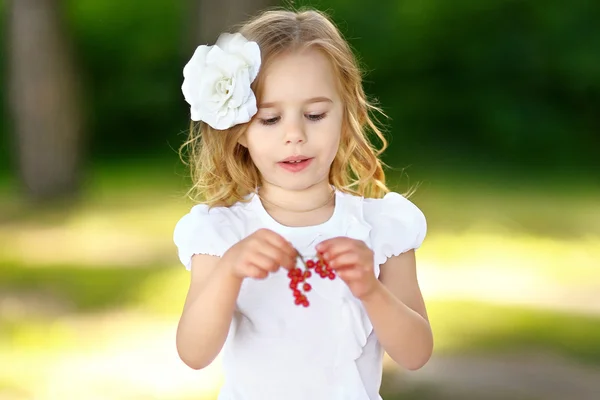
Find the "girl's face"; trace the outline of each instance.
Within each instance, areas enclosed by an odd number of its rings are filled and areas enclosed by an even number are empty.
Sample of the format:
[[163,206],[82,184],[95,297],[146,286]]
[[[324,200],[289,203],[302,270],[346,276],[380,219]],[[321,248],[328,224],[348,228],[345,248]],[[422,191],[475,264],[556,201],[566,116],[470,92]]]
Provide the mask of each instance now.
[[323,182],[328,183],[329,170],[338,150],[342,130],[343,106],[337,90],[334,72],[326,56],[317,49],[309,49],[282,55],[273,61],[265,72],[262,98],[258,105],[258,111],[239,143],[247,147],[252,158],[262,177],[263,185],[273,185],[290,190],[302,190]]

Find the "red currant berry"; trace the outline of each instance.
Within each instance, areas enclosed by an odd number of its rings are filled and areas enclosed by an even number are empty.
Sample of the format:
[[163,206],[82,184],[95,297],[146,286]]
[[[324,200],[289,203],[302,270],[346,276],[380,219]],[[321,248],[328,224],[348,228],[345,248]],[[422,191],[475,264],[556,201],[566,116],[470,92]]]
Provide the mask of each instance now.
[[310,291],[312,287],[311,286],[309,283],[304,283],[303,288],[304,291],[306,292]]
[[310,278],[312,275],[311,271],[307,270],[306,272],[305,270],[303,277],[304,275],[305,280],[307,278]]
[[329,272],[328,276],[330,280],[334,280],[336,276],[334,272]]
[[312,260],[307,260],[306,265],[308,269],[309,267],[309,269],[314,267],[315,265],[314,261]]
[[301,304],[302,304],[302,306],[306,308],[307,307],[308,307],[310,303],[309,304],[308,300],[304,300]]

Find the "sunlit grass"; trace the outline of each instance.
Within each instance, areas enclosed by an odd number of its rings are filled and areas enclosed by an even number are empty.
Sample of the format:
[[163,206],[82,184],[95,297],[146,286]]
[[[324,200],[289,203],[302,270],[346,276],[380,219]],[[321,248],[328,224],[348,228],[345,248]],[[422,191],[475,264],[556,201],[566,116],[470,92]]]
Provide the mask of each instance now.
[[[37,298],[41,304],[56,302],[60,308],[70,311],[92,311],[126,306],[136,303],[140,294],[140,288],[158,279],[164,279],[165,272],[164,268],[157,267],[135,268],[90,268],[51,266],[30,269],[5,264],[0,267],[0,285],[6,293],[14,293],[17,298],[20,293],[21,297],[35,302]],[[169,280],[165,278],[164,282],[168,284]],[[158,293],[163,289],[157,288]],[[177,294],[171,291],[171,295]]]
[[[73,268],[46,268],[30,271],[19,268],[3,268],[0,278],[3,283],[9,282],[15,294],[12,309],[18,312],[11,312],[10,305],[0,304],[4,308],[0,336],[4,343],[36,352],[45,349],[67,346],[76,341],[73,336],[82,333],[78,330],[70,330],[58,322],[62,316],[74,316],[85,320],[93,325],[94,315],[102,315],[114,310],[148,316],[148,318],[177,318],[181,310],[189,282],[189,273],[175,264],[174,267],[89,269]],[[511,349],[518,351],[534,350],[537,345],[543,351],[556,351],[561,354],[600,365],[600,317],[580,316],[565,313],[479,303],[428,299],[428,308],[437,338],[436,349],[441,352],[492,351]],[[31,308],[27,314],[19,312],[19,301],[22,309]],[[37,295],[38,303],[31,302],[33,294]],[[46,307],[36,311],[37,304],[42,304]]]
[[[438,172],[418,180],[422,183],[413,199],[424,211],[428,219],[428,235],[418,259],[426,264],[447,268],[482,268],[515,271],[525,274],[533,273],[565,283],[577,284],[589,282],[599,275],[600,243],[600,207],[597,202],[600,192],[595,185],[577,183],[565,189],[565,180],[539,181],[537,185],[515,179],[506,181],[486,180],[486,175],[461,177]],[[175,255],[172,233],[175,223],[192,205],[185,197],[185,169],[174,160],[169,162],[106,166],[94,170],[81,199],[68,207],[35,208],[33,212],[24,205],[20,212],[0,225],[0,263],[28,266],[63,265],[96,267],[101,266],[142,266],[171,262]],[[392,175],[391,182],[402,188],[410,184]],[[11,197],[6,194],[0,201]]]
[[99,398],[122,399],[155,398],[190,399],[195,398],[214,399],[221,379],[217,366],[199,373],[188,368],[178,359],[174,346],[174,330],[177,322],[172,318],[167,319],[131,311],[125,312],[114,311],[95,314],[66,314],[34,323],[25,322],[15,327],[10,341],[0,340],[0,351],[3,356],[0,366],[0,378],[9,391],[29,391],[33,399],[40,400],[80,398],[91,399]]
[[463,301],[434,301],[429,304],[430,316],[436,339],[436,351],[445,354],[486,354],[490,355],[511,353],[518,354],[533,354],[550,353],[600,367],[600,317],[575,315],[567,313],[512,306],[503,306]]
[[588,175],[571,171],[562,173],[534,174],[524,171],[473,169],[461,169],[453,167],[445,170],[423,171],[419,168],[408,176],[395,175],[391,177],[392,182],[399,182],[401,187],[417,184],[417,190],[412,198],[425,212],[433,230],[454,233],[475,230],[507,234],[520,234],[573,240],[590,236],[600,236],[600,207],[597,202],[600,195],[600,183],[592,170]]
[[501,270],[513,273],[517,278],[520,274],[524,277],[531,274],[551,279],[562,284],[589,284],[600,277],[600,236],[590,236],[576,239],[544,237],[529,234],[493,232],[487,231],[480,232],[474,229],[466,232],[450,234],[433,232],[427,239],[420,255],[427,262],[449,269],[482,269]]
[[[127,309],[100,313],[64,314],[53,317],[13,321],[12,328],[0,338],[0,348],[4,362],[0,362],[0,376],[5,385],[22,391],[32,390],[38,399],[46,399],[47,394],[53,390],[66,395],[92,396],[106,390],[113,390],[115,398],[139,398],[142,394],[156,393],[170,394],[164,398],[183,399],[196,394],[199,398],[215,398],[215,392],[222,382],[218,362],[211,368],[199,372],[190,370],[178,360],[174,346],[174,333],[185,284],[176,277],[161,292],[155,289],[160,276],[148,277],[138,290],[139,305],[132,303]],[[466,302],[433,301],[428,303],[436,340],[436,356],[476,354],[482,356],[506,355],[551,354],[600,367],[600,349],[598,339],[600,335],[600,318],[575,316],[562,313]],[[414,389],[416,394],[436,393],[426,388]],[[141,304],[151,296],[156,299],[153,305]],[[154,312],[161,301],[169,306],[159,306],[160,314]],[[29,387],[32,379],[39,383],[36,387]],[[35,364],[33,371],[27,369]],[[179,275],[171,270],[170,275]]]

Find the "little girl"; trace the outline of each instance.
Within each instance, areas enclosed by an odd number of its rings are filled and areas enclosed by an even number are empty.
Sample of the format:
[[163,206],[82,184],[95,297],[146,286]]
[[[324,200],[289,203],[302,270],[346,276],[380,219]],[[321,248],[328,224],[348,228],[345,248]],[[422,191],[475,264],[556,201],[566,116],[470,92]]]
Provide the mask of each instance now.
[[214,46],[199,46],[185,68],[182,91],[191,108],[192,127],[188,143],[194,189],[203,199],[175,226],[174,237],[182,264],[191,271],[191,282],[177,331],[176,343],[180,358],[193,369],[205,368],[223,351],[224,383],[218,398],[224,400],[355,400],[379,399],[384,351],[403,368],[414,370],[423,366],[432,354],[433,340],[424,303],[417,281],[414,252],[425,238],[426,220],[420,209],[404,197],[387,189],[381,163],[367,135],[369,130],[387,144],[368,114],[376,108],[368,103],[363,91],[360,72],[350,48],[331,21],[319,11],[267,11],[246,23],[236,34],[224,33]]

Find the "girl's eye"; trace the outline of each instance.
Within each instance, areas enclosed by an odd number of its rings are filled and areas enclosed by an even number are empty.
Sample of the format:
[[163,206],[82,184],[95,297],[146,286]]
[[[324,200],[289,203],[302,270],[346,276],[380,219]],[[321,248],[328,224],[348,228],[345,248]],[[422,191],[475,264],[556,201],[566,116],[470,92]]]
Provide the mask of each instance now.
[[[277,123],[282,118],[280,117],[274,117],[272,118],[264,119],[260,119],[261,124],[266,125],[273,125]],[[311,121],[314,122],[318,121],[326,117],[326,113],[322,113],[324,114],[310,114],[306,115],[306,118]]]
[[306,116],[309,120],[315,122],[313,121],[318,121],[326,117],[326,113],[322,113],[324,114],[310,114]]
[[275,118],[263,119],[260,120],[263,125],[273,125],[279,121],[280,117],[273,117]]

